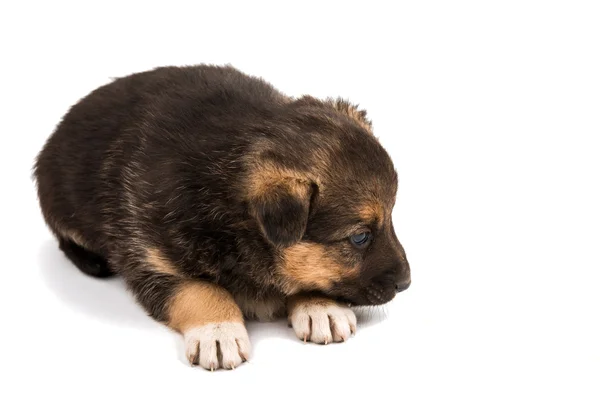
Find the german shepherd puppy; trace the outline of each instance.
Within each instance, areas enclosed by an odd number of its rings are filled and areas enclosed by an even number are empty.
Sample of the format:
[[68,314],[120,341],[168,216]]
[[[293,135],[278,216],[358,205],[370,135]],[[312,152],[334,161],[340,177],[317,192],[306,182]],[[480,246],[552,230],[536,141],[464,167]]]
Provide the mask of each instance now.
[[299,339],[324,344],[347,340],[356,330],[356,316],[349,306],[385,304],[410,285],[410,269],[403,248],[395,235],[391,214],[396,198],[397,174],[390,158],[374,135],[366,113],[343,99],[289,98],[261,79],[244,74],[229,66],[199,66],[165,67],[120,78],[91,92],[68,111],[37,157],[34,170],[42,213],[61,250],[84,273],[98,277],[120,274],[135,297],[152,318],[183,334],[188,360],[207,369],[234,368],[250,357],[250,344],[243,318],[265,320],[286,315]]

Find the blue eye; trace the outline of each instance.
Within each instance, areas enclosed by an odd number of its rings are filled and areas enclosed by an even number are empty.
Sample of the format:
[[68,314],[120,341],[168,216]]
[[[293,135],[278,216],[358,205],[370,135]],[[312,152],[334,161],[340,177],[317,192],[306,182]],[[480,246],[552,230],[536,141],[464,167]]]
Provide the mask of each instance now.
[[371,237],[371,233],[367,232],[364,232],[359,234],[353,235],[350,238],[350,242],[354,245],[358,247],[362,247],[366,245],[369,241]]

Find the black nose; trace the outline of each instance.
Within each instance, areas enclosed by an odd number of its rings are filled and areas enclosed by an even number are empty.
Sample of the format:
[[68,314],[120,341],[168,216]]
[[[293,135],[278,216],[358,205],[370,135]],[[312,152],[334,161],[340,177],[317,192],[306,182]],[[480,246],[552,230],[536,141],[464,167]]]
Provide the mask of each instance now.
[[397,283],[395,287],[397,293],[401,292],[409,288],[410,287],[411,281],[409,280],[410,281],[399,283]]

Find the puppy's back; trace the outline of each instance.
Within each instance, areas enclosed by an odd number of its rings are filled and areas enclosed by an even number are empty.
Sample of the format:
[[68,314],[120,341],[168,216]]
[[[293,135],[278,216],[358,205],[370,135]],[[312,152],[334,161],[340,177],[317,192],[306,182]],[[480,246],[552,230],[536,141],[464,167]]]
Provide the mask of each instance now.
[[286,101],[285,97],[264,81],[246,75],[231,67],[191,66],[187,67],[165,67],[120,78],[91,92],[70,109],[46,143],[36,161],[34,169],[42,212],[50,228],[60,238],[69,238],[101,255],[106,253],[108,244],[107,221],[119,218],[118,211],[125,204],[123,175],[126,168],[131,168],[131,159],[151,134],[157,144],[177,142],[178,138],[172,136],[195,128],[199,135],[218,136],[218,141],[204,141],[223,145],[223,130],[202,129],[202,125],[220,124],[225,120],[236,121],[236,114],[243,115],[255,109],[261,112],[271,104],[280,104]]

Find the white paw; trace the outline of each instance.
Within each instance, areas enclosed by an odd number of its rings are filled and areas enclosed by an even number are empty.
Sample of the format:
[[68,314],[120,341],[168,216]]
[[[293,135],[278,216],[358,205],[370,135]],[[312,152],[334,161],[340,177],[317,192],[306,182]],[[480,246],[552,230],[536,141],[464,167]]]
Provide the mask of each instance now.
[[186,350],[186,356],[192,365],[198,364],[204,368],[212,371],[220,367],[228,369],[233,369],[238,366],[243,362],[249,359],[251,346],[246,329],[243,323],[233,322],[223,322],[221,323],[212,323],[190,329],[184,332],[184,338]]
[[332,301],[325,302],[319,301],[316,302],[308,300],[296,304],[289,315],[290,322],[296,334],[301,340],[305,341],[309,340],[316,343],[325,344],[346,341],[356,330],[356,317],[353,311],[349,308],[336,303]]

